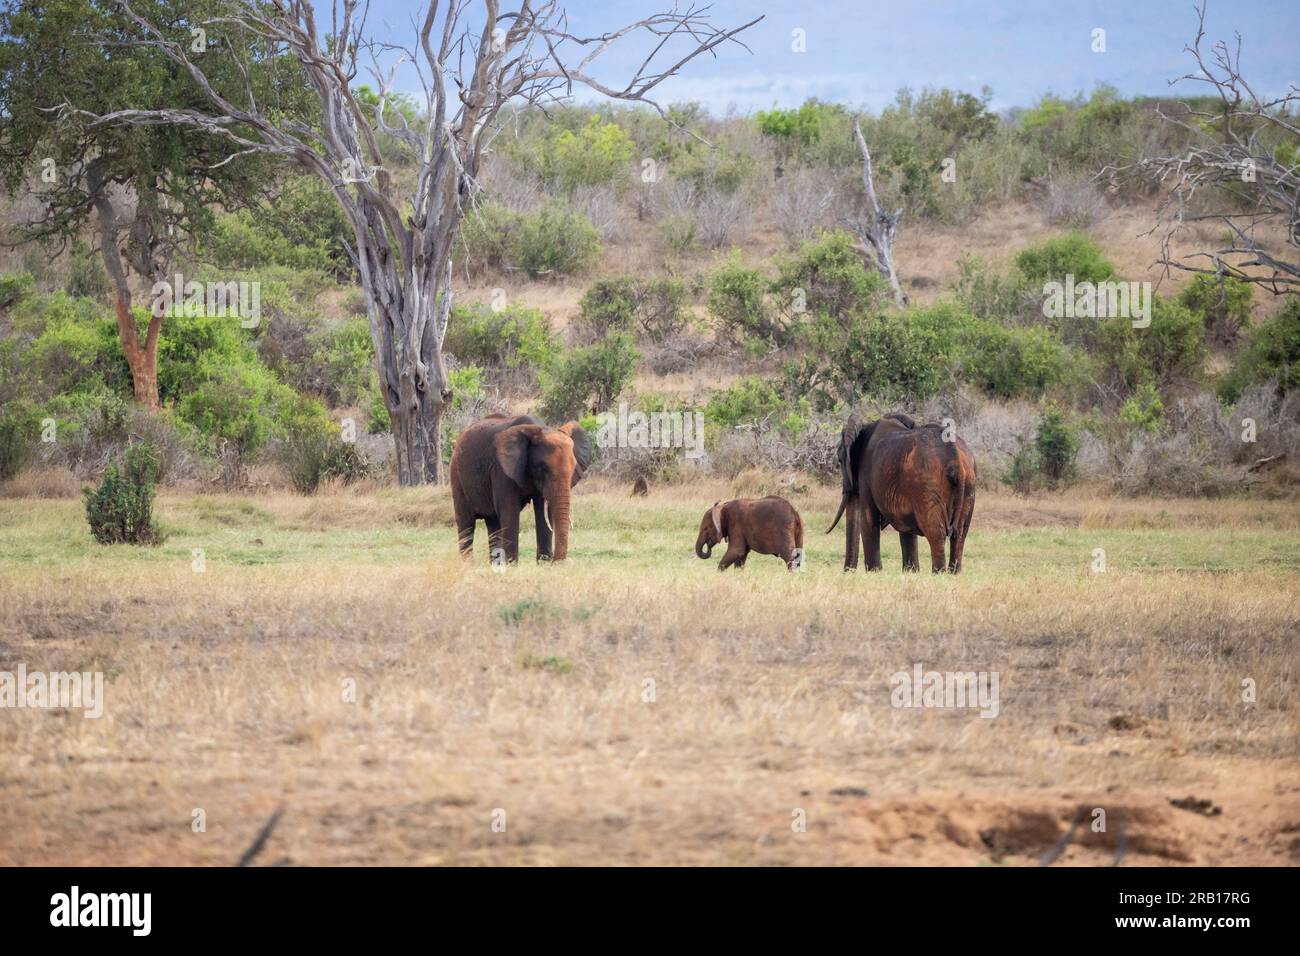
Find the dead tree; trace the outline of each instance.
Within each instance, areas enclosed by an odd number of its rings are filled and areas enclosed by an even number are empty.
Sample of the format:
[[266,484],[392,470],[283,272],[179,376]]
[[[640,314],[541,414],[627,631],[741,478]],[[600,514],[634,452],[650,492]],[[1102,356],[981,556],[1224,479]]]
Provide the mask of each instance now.
[[[94,122],[128,124],[182,124],[226,137],[232,158],[247,154],[271,155],[294,163],[325,181],[353,227],[351,251],[365,296],[380,380],[395,439],[399,482],[406,486],[442,480],[441,420],[451,394],[441,348],[452,308],[452,253],[462,222],[479,189],[477,174],[505,104],[542,105],[565,98],[579,85],[613,99],[647,103],[664,113],[651,96],[659,85],[700,54],[713,52],[758,20],[730,29],[716,28],[698,5],[655,14],[601,35],[574,35],[557,0],[519,0],[518,6],[504,12],[498,0],[421,0],[407,47],[368,37],[366,0],[334,0],[329,18],[320,23],[311,0],[220,0],[206,20],[164,25],[149,21],[121,0],[121,7],[140,32],[136,41],[158,48],[193,80],[207,104],[203,109],[124,110],[93,118]],[[221,38],[222,56],[287,56],[298,63],[319,103],[319,121],[310,123],[288,118],[257,97],[251,80],[236,98],[218,91],[191,50],[191,29],[201,27]],[[627,38],[640,38],[647,49],[630,79],[617,86],[592,74],[601,56]],[[389,105],[396,70],[409,62],[423,89],[423,116],[413,125]],[[417,165],[414,190],[403,195],[380,154],[379,134],[394,137],[412,151]],[[364,56],[381,90],[371,109],[354,97],[353,84]]]
[[844,218],[840,220],[858,236],[858,250],[888,281],[898,307],[906,306],[908,299],[901,287],[893,262],[892,248],[902,211],[901,207],[890,213],[881,206],[874,187],[871,154],[860,127],[860,122],[855,118],[853,132],[863,158],[863,181],[867,203],[866,216],[859,218]]
[[[1260,97],[1242,76],[1240,66],[1242,41],[1239,33],[1232,47],[1220,40],[1205,51],[1205,5],[1197,6],[1198,28],[1194,43],[1184,49],[1194,58],[1197,69],[1177,79],[1210,85],[1220,101],[1215,110],[1186,109],[1180,118],[1158,111],[1161,118],[1190,133],[1193,144],[1180,154],[1143,159],[1136,168],[1144,178],[1168,189],[1160,204],[1157,225],[1147,234],[1162,231],[1159,263],[1169,270],[1229,276],[1263,287],[1276,294],[1300,291],[1300,256],[1294,262],[1281,259],[1261,246],[1260,233],[1268,225],[1280,225],[1291,248],[1300,249],[1300,172],[1293,146],[1300,134],[1296,115],[1300,102],[1300,88],[1292,84],[1286,94],[1270,98]],[[1188,222],[1219,221],[1227,226],[1227,245],[1175,257],[1170,250],[1173,238]]]

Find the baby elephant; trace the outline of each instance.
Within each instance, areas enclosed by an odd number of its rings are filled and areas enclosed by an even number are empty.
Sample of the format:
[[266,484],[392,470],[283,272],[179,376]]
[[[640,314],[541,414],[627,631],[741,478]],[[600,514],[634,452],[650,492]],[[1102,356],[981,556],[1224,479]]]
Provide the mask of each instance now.
[[728,541],[727,550],[719,565],[719,571],[734,565],[742,568],[750,551],[779,556],[791,571],[801,570],[803,563],[803,525],[799,514],[789,502],[777,496],[769,496],[761,499],[736,499],[723,503],[718,502],[703,516],[695,548],[697,556],[702,559],[710,558],[714,546],[724,539]]

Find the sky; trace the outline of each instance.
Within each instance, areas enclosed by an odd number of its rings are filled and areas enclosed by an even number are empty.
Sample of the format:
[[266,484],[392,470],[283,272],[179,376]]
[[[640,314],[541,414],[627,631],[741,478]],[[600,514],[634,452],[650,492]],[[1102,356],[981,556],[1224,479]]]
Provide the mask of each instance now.
[[[946,87],[978,94],[985,85],[991,88],[993,109],[1030,105],[1048,91],[1067,97],[1108,83],[1127,96],[1204,93],[1204,84],[1168,83],[1194,66],[1184,47],[1195,35],[1196,17],[1191,0],[1105,0],[1079,3],[1066,0],[1022,0],[1015,2],[796,0],[715,0],[709,14],[718,25],[735,26],[764,14],[764,20],[741,35],[751,51],[731,43],[714,57],[697,58],[678,76],[663,83],[660,102],[699,101],[716,113],[795,106],[812,96],[874,111],[893,101],[899,88]],[[1243,35],[1242,72],[1258,91],[1275,93],[1300,84],[1300,0],[1253,0],[1249,3],[1209,0],[1207,40],[1232,39],[1235,30]],[[601,33],[671,6],[674,0],[563,0],[574,33]],[[373,34],[406,44],[414,37],[410,22],[424,7],[422,0],[372,0],[369,24]],[[641,44],[612,49],[602,58],[601,79],[627,78],[645,51]],[[414,75],[399,72],[396,87],[413,93],[419,87]],[[1093,52],[1095,29],[1105,30],[1105,52]],[[797,30],[802,30],[804,52],[795,51]],[[319,16],[327,20],[329,3],[317,3]]]

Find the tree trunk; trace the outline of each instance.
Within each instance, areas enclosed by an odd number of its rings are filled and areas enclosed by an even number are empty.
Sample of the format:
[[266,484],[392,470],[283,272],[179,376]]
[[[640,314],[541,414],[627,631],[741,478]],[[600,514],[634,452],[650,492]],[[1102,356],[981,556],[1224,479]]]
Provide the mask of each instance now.
[[153,325],[162,323],[156,318],[151,321],[150,332],[143,345],[139,340],[129,305],[119,296],[114,296],[119,328],[119,339],[132,376],[135,401],[144,407],[155,410],[160,408],[157,373],[157,337]]
[[98,166],[92,162],[89,174],[89,185],[98,216],[100,254],[113,291],[120,343],[132,376],[135,401],[144,407],[155,410],[160,407],[157,377],[157,342],[165,313],[156,307],[152,315],[144,344],[140,340],[131,309],[131,294],[117,241],[118,217]]
[[[397,476],[401,486],[415,486],[427,483],[439,484],[445,480],[445,468],[442,458],[442,418],[451,396],[442,356],[436,309],[430,307],[433,295],[417,299],[430,314],[424,316],[389,314],[384,304],[372,303],[372,307],[383,319],[380,325],[384,333],[378,337],[379,375],[389,412],[396,453]],[[410,338],[397,330],[422,328],[417,355],[409,344]]]

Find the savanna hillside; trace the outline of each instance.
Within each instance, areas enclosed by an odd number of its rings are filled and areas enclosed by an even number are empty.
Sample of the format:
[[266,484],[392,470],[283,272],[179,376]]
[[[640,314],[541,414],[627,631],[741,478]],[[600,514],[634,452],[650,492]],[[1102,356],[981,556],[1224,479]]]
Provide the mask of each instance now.
[[[1187,109],[1188,102],[1127,101],[1104,88],[1070,102],[1048,95],[1033,107],[996,117],[979,97],[944,90],[900,93],[896,105],[863,121],[884,206],[904,210],[895,256],[910,305],[900,310],[843,225],[862,204],[861,161],[844,107],[810,102],[799,109],[719,119],[690,104],[672,109],[673,126],[646,109],[573,107],[516,116],[497,139],[456,259],[456,303],[447,338],[455,397],[443,454],[463,424],[495,409],[583,419],[623,401],[641,410],[703,409],[709,428],[708,455],[697,465],[675,454],[607,454],[600,467],[657,481],[766,468],[827,478],[830,451],[846,413],[901,408],[932,420],[950,416],[977,452],[985,484],[1004,478],[1020,491],[1082,479],[1107,490],[1175,495],[1233,495],[1258,479],[1285,488],[1288,473],[1247,474],[1248,466],[1294,447],[1297,431],[1295,383],[1300,307],[1294,298],[1160,268],[1155,209],[1163,193],[1131,168],[1145,154],[1177,151],[1189,134],[1155,115]],[[260,281],[262,319],[253,329],[198,311],[166,319],[158,346],[159,415],[136,411],[101,260],[89,231],[59,249],[28,240],[10,249],[0,295],[4,333],[0,473],[17,493],[73,494],[79,481],[96,476],[134,433],[163,448],[165,482],[314,490],[322,478],[346,481],[385,473],[388,415],[375,386],[371,337],[345,251],[347,227],[322,187],[279,171],[267,174],[272,200],[256,207],[220,211],[173,267],[188,279]],[[1127,320],[1044,319],[1042,285],[1069,273],[1078,281],[1151,281],[1157,289],[1150,328],[1135,330]],[[16,243],[39,207],[21,176],[5,215]],[[1196,223],[1175,236],[1175,254],[1216,243],[1218,227]],[[412,174],[408,155],[397,141],[386,143],[396,174]],[[57,422],[57,441],[39,441],[44,420]],[[136,305],[142,335],[149,308]]]

